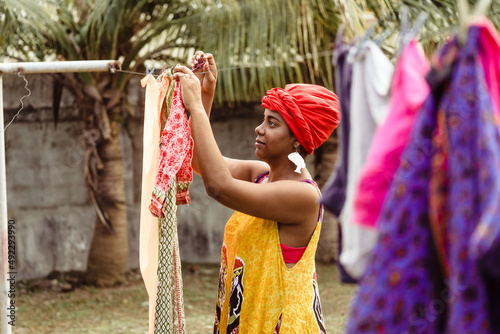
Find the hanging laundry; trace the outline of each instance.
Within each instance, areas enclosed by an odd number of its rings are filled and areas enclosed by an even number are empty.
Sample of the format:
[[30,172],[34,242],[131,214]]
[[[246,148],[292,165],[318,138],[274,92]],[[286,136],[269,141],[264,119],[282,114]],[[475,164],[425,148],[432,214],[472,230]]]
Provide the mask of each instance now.
[[158,218],[152,215],[148,208],[151,201],[151,196],[158,168],[160,148],[159,147],[161,130],[160,125],[161,116],[159,112],[161,109],[158,104],[165,100],[161,98],[161,91],[167,91],[170,86],[170,80],[166,76],[159,84],[151,74],[141,80],[141,86],[146,87],[145,100],[143,146],[143,163],[140,220],[140,266],[141,272],[149,298],[149,333],[154,333],[154,320],[158,279],[157,273],[158,261]]
[[[445,280],[449,275],[448,250],[447,229],[450,212],[448,205],[449,184],[450,180],[448,170],[448,140],[446,119],[446,115],[442,109],[437,109],[437,127],[433,134],[433,138],[434,150],[431,162],[430,190],[429,207],[429,221],[432,238],[441,270],[441,274]],[[435,87],[430,88],[435,92]],[[441,99],[433,99],[435,101]]]
[[176,216],[177,204],[189,204],[188,188],[192,178],[191,160],[193,144],[186,114],[181,99],[180,83],[171,84],[172,75],[169,69],[156,80],[150,74],[140,82],[146,89],[145,115],[143,149],[143,177],[141,207],[141,220],[140,251],[141,270],[149,297],[149,333],[185,333],[185,325],[183,304],[181,266],[180,262]]
[[151,212],[156,216],[160,218],[165,217],[166,213],[164,207],[167,197],[167,190],[172,179],[177,178],[177,204],[189,204],[190,200],[188,192],[189,186],[192,181],[192,172],[191,163],[193,148],[193,141],[191,136],[185,109],[182,102],[180,82],[176,81],[171,111],[164,130],[162,136],[159,168],[157,174],[150,207]]
[[376,131],[365,163],[359,177],[359,182],[354,199],[354,205],[352,221],[373,228],[375,227],[384,199],[395,172],[399,166],[401,154],[410,140],[410,133],[417,113],[420,109],[429,91],[425,76],[430,69],[430,65],[420,43],[416,40],[412,40],[406,46],[397,62],[391,86],[391,97],[388,115],[385,121]]
[[342,230],[342,252],[340,256],[340,261],[350,275],[356,279],[360,277],[370,259],[370,253],[377,238],[377,232],[373,229],[365,228],[361,225],[352,223],[353,206],[355,193],[361,169],[366,159],[376,128],[384,122],[388,111],[391,81],[394,68],[391,62],[373,41],[365,41],[356,52],[353,48],[350,53],[353,57],[353,68],[351,94],[350,124],[348,162],[346,200],[339,218]]
[[[478,59],[480,28],[471,26],[465,46],[459,50],[449,86],[443,93],[439,101],[434,100],[442,94],[430,94],[416,120],[411,135],[411,141],[403,153],[400,166],[395,175],[379,218],[380,237],[374,251],[374,260],[369,265],[354,299],[347,327],[347,333],[500,333],[500,294],[496,269],[500,255],[497,248],[480,246],[476,241],[483,239],[488,245],[499,244],[500,235],[488,231],[497,231],[500,218],[499,200],[500,196],[500,136],[498,127],[493,120],[495,109]],[[429,223],[429,182],[433,168],[431,162],[435,151],[433,142],[437,122],[438,110],[443,110],[447,122],[449,187],[448,204],[450,211],[446,229],[447,254],[449,265],[449,277],[445,281],[440,274],[438,257],[434,248]],[[451,50],[454,46],[449,43],[445,49]]]
[[[342,121],[337,129],[339,140],[337,159],[336,165],[332,174],[324,187],[321,202],[325,207],[329,211],[338,218],[345,202],[345,195],[347,183],[348,158],[349,146],[350,120],[350,102],[352,71],[352,63],[348,62],[347,60],[351,46],[343,44],[341,36],[339,36],[340,43],[338,43],[334,52],[332,63],[335,67],[335,80],[336,92],[340,102]],[[355,281],[345,270],[341,263],[337,260],[341,282],[348,283],[355,283]],[[338,257],[342,252],[342,230],[339,222],[338,225]]]
[[338,137],[339,135],[338,157],[334,171],[324,187],[321,202],[325,207],[329,211],[336,216],[339,216],[344,204],[347,181],[350,124],[350,101],[352,74],[352,63],[348,62],[347,58],[351,47],[342,44],[335,49],[333,64],[335,67],[335,79],[336,93],[340,101],[342,121],[337,129]]
[[180,82],[176,81],[169,115],[162,135],[159,165],[152,197],[150,208],[151,213],[159,219],[158,266],[157,270],[158,280],[154,327],[154,333],[185,333],[185,325],[182,290],[182,275],[180,261],[177,231],[177,204],[186,204],[191,203],[187,192],[192,179],[192,173],[191,162],[193,150],[193,141],[191,137],[187,116],[182,101]]
[[165,217],[159,218],[158,223],[159,236],[158,243],[158,265],[157,274],[158,278],[157,293],[155,307],[154,330],[154,334],[167,333],[180,334],[185,333],[185,321],[182,286],[182,276],[178,240],[176,210],[177,212],[175,179],[172,179],[167,191],[165,207]]

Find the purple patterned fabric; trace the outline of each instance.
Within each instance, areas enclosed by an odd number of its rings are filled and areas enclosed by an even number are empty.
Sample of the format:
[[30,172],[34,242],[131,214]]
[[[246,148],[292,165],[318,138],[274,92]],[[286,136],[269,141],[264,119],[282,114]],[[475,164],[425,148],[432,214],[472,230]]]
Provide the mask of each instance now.
[[[459,63],[454,75],[451,92],[445,96],[442,106],[447,112],[449,152],[450,191],[449,196],[450,218],[447,232],[450,238],[449,251],[450,275],[451,289],[458,292],[457,298],[450,305],[450,313],[448,321],[448,333],[500,333],[500,327],[490,322],[487,310],[497,314],[500,307],[500,299],[494,297],[499,293],[483,283],[486,275],[493,273],[499,278],[500,253],[497,248],[488,246],[498,244],[499,239],[500,215],[500,143],[499,130],[493,121],[494,111],[492,100],[485,82],[483,69],[479,65],[477,53],[479,49],[479,27],[471,27],[466,45],[459,55]],[[485,271],[480,273],[477,259]],[[497,305],[491,304],[488,308],[488,298]],[[485,256],[490,249],[491,258]]]
[[[500,142],[498,129],[493,122],[493,109],[482,71],[477,59],[478,41],[478,29],[470,28],[466,45],[459,52],[450,85],[436,105],[446,113],[448,130],[450,187],[448,203],[451,212],[447,230],[450,270],[450,276],[444,281],[436,268],[437,258],[433,248],[429,225],[428,205],[431,158],[434,151],[432,135],[436,125],[436,108],[432,94],[428,97],[414,124],[410,143],[404,151],[400,165],[386,199],[378,222],[380,237],[374,252],[374,259],[362,279],[353,303],[347,327],[347,333],[475,333],[500,333],[500,289],[497,269],[500,262],[498,248],[499,238],[497,233],[492,236],[492,243],[485,238],[470,238],[479,234],[483,227],[491,231],[498,232],[500,221],[499,197],[500,187]],[[481,248],[485,244],[490,247]]]

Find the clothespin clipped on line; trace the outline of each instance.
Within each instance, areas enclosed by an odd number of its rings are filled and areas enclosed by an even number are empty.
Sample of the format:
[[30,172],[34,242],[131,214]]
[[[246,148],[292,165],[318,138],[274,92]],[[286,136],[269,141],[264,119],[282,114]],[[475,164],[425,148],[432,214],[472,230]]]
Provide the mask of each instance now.
[[401,32],[402,36],[406,35],[410,29],[409,28],[409,10],[407,6],[402,5],[401,8],[400,12],[401,18],[400,20],[401,24]]
[[417,37],[421,29],[425,23],[429,15],[425,12],[421,12],[417,18],[413,28],[410,28],[409,21],[409,11],[406,6],[402,6],[401,11],[401,34],[399,44],[399,48],[396,54],[399,55],[410,41]]
[[379,35],[374,41],[375,44],[380,45],[382,41],[390,35],[391,31],[389,29],[385,29],[382,34]]
[[349,54],[347,58],[348,62],[353,62],[356,57],[357,57],[362,46],[370,37],[378,23],[375,22],[371,24],[371,25],[366,32],[364,36],[357,47],[352,47],[349,52]]
[[166,64],[164,64],[160,74],[159,74],[156,79],[159,83],[160,82],[162,81],[164,76],[167,75],[166,66]]
[[150,72],[148,66],[146,63],[146,75],[152,74],[151,75],[155,74],[154,73],[155,67],[154,65],[152,69]]
[[468,29],[471,22],[475,19],[486,14],[491,4],[491,0],[481,0],[477,3],[473,9],[468,4],[467,0],[457,0],[459,19],[458,41],[462,45],[464,45],[466,41]]

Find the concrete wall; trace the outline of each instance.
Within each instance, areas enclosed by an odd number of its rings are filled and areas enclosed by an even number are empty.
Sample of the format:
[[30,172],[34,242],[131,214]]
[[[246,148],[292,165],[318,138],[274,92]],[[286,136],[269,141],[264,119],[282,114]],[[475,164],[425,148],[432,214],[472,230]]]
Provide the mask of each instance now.
[[[83,148],[81,144],[81,126],[74,101],[68,92],[64,91],[57,127],[53,125],[52,104],[52,78],[48,75],[26,75],[32,95],[24,99],[24,108],[16,119],[5,132],[6,138],[7,190],[9,218],[15,220],[17,249],[17,270],[19,279],[43,277],[54,271],[85,271],[95,223],[95,214],[88,197],[83,177]],[[224,224],[232,212],[218,204],[206,195],[200,178],[196,176],[190,191],[192,205],[179,207],[178,213],[181,256],[185,262],[218,262],[223,235]],[[144,93],[138,82],[139,78],[130,84],[128,98],[136,114],[123,118],[121,134],[125,173],[129,234],[129,268],[138,268],[138,249],[139,211],[142,164],[142,128]],[[235,158],[254,158],[254,129],[262,118],[262,110],[259,105],[214,111],[213,127],[216,139],[224,155]],[[6,125],[21,107],[20,98],[26,93],[24,80],[15,75],[4,75],[4,115]]]
[[[52,96],[52,79],[48,76],[27,76],[32,95],[24,99],[24,108],[16,119],[6,130],[6,159],[7,193],[9,218],[15,220],[17,267],[19,278],[32,278],[45,276],[53,271],[85,270],[89,248],[93,232],[95,215],[88,198],[83,177],[83,150],[80,142],[81,134],[81,127],[73,100],[68,93],[63,96],[59,125],[54,126],[51,104]],[[23,80],[16,75],[4,75],[4,116],[6,125],[21,106],[20,99],[26,92]]]

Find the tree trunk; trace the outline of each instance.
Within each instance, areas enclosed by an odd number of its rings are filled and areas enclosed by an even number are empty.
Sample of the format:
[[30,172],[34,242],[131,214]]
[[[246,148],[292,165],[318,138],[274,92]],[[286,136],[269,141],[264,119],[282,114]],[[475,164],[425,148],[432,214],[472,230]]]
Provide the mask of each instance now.
[[88,260],[87,280],[99,286],[106,286],[118,284],[124,282],[128,259],[127,217],[123,161],[119,135],[117,130],[118,124],[113,121],[111,139],[102,141],[97,147],[99,155],[102,159],[103,167],[97,174],[98,186],[98,201],[103,212],[107,214],[115,233],[114,235],[104,225],[100,219],[96,219],[95,231]]
[[[326,263],[331,263],[337,261],[338,235],[338,223],[336,217],[325,210],[321,232],[316,255],[316,260]],[[333,171],[337,158],[337,150],[338,146],[337,131],[333,131],[335,132],[328,138],[326,142],[319,147],[315,152],[315,180],[321,189],[325,184]]]

